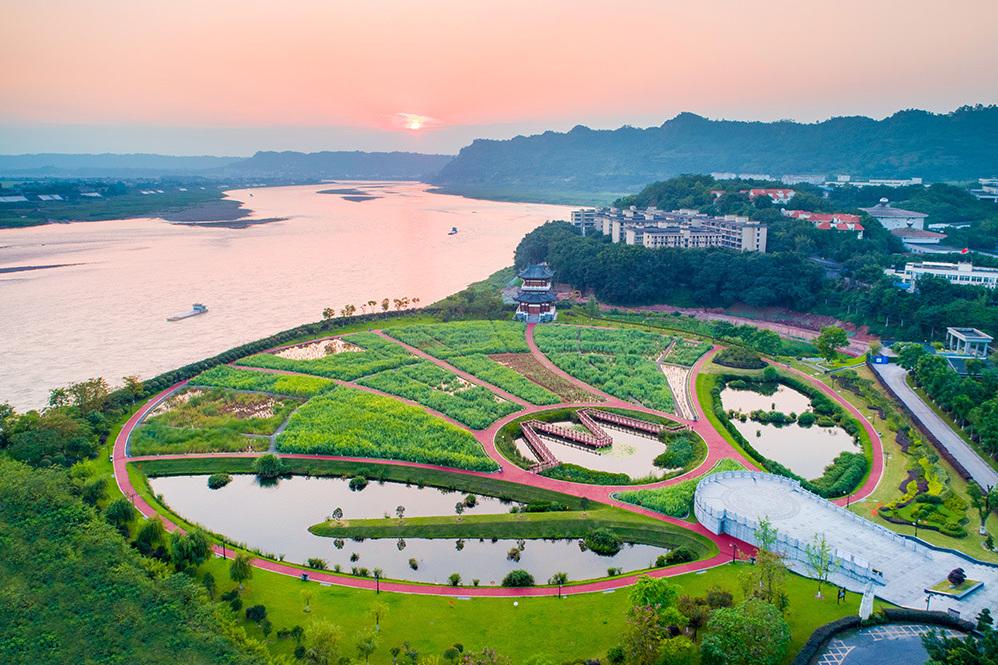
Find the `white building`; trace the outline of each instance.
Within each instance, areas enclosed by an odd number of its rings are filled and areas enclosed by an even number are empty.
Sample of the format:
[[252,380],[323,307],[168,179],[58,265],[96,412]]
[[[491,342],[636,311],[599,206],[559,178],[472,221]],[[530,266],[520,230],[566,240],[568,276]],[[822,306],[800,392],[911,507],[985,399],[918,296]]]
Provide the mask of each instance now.
[[919,177],[915,177],[907,179],[870,179],[866,181],[853,181],[849,175],[840,175],[833,181],[826,181],[824,184],[831,187],[842,187],[848,185],[860,188],[874,186],[884,186],[894,188],[915,185],[923,185],[923,180]]
[[623,210],[612,208],[599,208],[596,213],[595,228],[610,236],[614,243],[621,242],[653,248],[669,247],[688,248],[727,247],[741,251],[766,251],[767,235],[767,225],[738,216],[711,217],[694,210],[684,209],[666,212],[651,208],[642,211],[634,208]]
[[879,221],[886,230],[911,228],[923,230],[925,221],[928,215],[918,212],[893,208],[887,198],[881,198],[879,203],[875,207],[861,209]]
[[582,231],[582,235],[586,235],[588,230],[592,229],[595,225],[596,208],[587,209],[583,209],[573,210],[571,214],[571,224]]
[[903,272],[891,274],[899,278],[911,290],[919,278],[929,275],[944,278],[955,285],[982,286],[993,290],[998,284],[998,268],[976,267],[968,262],[955,263],[932,262],[923,262],[921,263],[907,263]]

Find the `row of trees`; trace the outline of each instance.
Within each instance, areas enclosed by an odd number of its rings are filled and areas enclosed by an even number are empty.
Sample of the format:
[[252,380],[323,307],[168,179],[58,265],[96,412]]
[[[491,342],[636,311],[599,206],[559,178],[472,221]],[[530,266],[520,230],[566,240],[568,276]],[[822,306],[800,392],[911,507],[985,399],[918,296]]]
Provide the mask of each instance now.
[[944,356],[930,354],[920,343],[894,346],[899,356],[899,364],[911,371],[916,384],[924,389],[928,396],[950,415],[957,424],[965,428],[973,438],[979,441],[984,450],[993,457],[998,458],[998,370],[985,369],[983,361],[974,359],[966,360],[968,376],[962,377],[950,368]]
[[[391,304],[394,304],[395,311],[405,311],[411,308],[418,308],[421,299],[417,297],[391,298]],[[371,300],[361,304],[362,314],[367,315],[370,307],[370,314],[375,314],[378,310],[379,302],[375,300]],[[339,310],[340,317],[350,317],[354,316],[357,310],[356,306],[352,304],[348,304]],[[328,307],[323,310],[323,320],[329,320],[336,317],[336,308]],[[384,298],[380,303],[380,311],[385,312],[389,311],[390,302],[390,298]]]

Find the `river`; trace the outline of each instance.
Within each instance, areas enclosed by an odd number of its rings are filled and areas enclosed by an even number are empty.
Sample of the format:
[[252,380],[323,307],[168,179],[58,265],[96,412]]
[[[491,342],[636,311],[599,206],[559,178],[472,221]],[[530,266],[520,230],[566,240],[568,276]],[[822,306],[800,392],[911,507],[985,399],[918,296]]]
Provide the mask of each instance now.
[[[486,201],[429,193],[424,183],[352,183],[232,190],[227,195],[253,209],[252,218],[289,218],[243,229],[183,226],[156,219],[131,219],[0,230],[0,402],[9,401],[18,411],[45,406],[50,389],[101,375],[116,386],[124,375],[139,374],[142,379],[300,324],[320,320],[324,307],[340,308],[388,298],[417,297],[427,305],[512,263],[513,250],[525,233],[550,219],[568,219],[570,207]],[[318,191],[345,186],[363,190],[378,198],[358,202]],[[205,303],[209,313],[177,322],[166,322],[168,316],[189,311],[193,302]],[[54,265],[64,266],[20,271],[11,268]]]

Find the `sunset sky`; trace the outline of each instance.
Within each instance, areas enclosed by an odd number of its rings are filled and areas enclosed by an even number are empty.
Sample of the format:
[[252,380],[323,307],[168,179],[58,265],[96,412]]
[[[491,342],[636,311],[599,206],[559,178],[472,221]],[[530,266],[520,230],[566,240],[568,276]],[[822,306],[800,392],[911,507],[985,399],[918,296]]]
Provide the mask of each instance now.
[[[945,112],[964,104],[998,103],[998,3],[993,0],[840,0],[836,2],[747,0],[363,0],[197,0],[6,0],[0,31],[0,60],[4,65],[0,97],[0,153],[49,152],[143,152],[248,155],[259,149],[333,150],[353,149],[455,152],[476,137],[502,138],[583,124],[596,128],[656,125],[684,110],[726,119],[816,121],[839,115],[883,117],[905,107]],[[406,128],[411,115],[423,119],[418,133]]]

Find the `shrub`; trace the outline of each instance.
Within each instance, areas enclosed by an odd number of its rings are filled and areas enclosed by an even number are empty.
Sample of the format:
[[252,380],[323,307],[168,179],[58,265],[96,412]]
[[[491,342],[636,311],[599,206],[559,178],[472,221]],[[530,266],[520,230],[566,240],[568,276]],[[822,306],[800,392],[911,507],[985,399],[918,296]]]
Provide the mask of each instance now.
[[210,489],[218,489],[225,486],[231,482],[232,478],[228,473],[216,473],[209,476],[207,483]]
[[732,347],[720,350],[713,358],[712,362],[718,365],[743,369],[762,369],[767,365],[761,358],[759,353],[754,351],[738,347]]
[[361,475],[359,475],[351,478],[349,482],[349,487],[351,491],[360,491],[364,489],[368,484],[367,478]]
[[288,472],[288,468],[280,458],[273,454],[268,453],[257,458],[253,464],[253,468],[259,478],[264,479],[274,479]]
[[461,575],[458,573],[452,573],[448,579],[450,586],[456,587],[460,585],[461,581]]
[[556,501],[534,501],[527,504],[523,509],[526,512],[544,512],[563,511],[568,510],[568,507]]
[[247,619],[259,624],[267,615],[266,609],[264,605],[256,605],[246,609],[245,612]]
[[534,586],[535,583],[532,575],[526,571],[521,569],[517,569],[509,572],[503,579],[501,585],[504,587],[527,587]]
[[230,592],[225,593],[220,596],[220,601],[226,602],[230,602],[238,597],[238,588],[233,588]]
[[599,555],[606,556],[612,556],[618,553],[622,547],[623,543],[619,536],[611,530],[604,527],[591,530],[585,535],[585,542],[588,548]]
[[[623,491],[616,494],[617,499],[625,502],[645,507],[651,510],[675,517],[684,517],[691,511],[696,485],[702,477],[682,481],[674,485],[661,488]],[[726,458],[718,462],[707,474],[731,470],[741,470],[745,467],[735,461]]]
[[951,570],[947,576],[947,579],[953,587],[959,586],[966,581],[966,575],[963,569],[958,567],[958,568]]
[[238,597],[231,601],[230,605],[232,612],[238,612],[242,607],[243,603],[242,599]]
[[307,566],[312,569],[323,570],[328,568],[328,564],[326,560],[321,558],[314,557],[307,559]]
[[679,546],[668,553],[665,557],[669,565],[679,564],[694,561],[698,558],[696,552],[685,546]]

